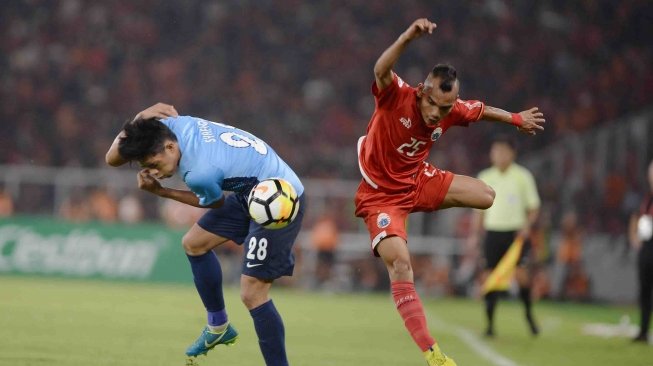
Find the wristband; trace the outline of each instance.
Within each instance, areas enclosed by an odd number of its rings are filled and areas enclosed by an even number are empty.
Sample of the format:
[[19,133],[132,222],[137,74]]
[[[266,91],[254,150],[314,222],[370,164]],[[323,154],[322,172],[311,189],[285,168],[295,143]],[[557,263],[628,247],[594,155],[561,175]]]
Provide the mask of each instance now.
[[511,113],[511,121],[510,123],[515,126],[519,127],[523,125],[523,119],[521,115],[517,113]]

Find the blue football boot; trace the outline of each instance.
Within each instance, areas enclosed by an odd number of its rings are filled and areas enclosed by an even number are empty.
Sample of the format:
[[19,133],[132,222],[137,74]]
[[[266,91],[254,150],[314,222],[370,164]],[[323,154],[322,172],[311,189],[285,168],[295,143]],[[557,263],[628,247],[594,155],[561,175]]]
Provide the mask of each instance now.
[[230,323],[223,332],[217,333],[212,332],[208,326],[204,328],[201,334],[195,342],[186,349],[186,355],[190,357],[196,357],[200,355],[204,355],[218,344],[223,344],[228,346],[234,344],[238,338],[238,334],[234,327]]

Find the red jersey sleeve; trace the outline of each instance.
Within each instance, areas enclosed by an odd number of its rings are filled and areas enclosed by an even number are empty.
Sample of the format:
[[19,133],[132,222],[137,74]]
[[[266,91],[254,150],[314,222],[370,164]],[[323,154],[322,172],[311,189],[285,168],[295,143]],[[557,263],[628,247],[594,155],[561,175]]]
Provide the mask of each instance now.
[[458,99],[455,104],[450,114],[452,114],[453,124],[466,127],[470,123],[478,121],[482,117],[485,106],[483,102],[476,100],[464,100]]
[[372,86],[372,94],[374,95],[377,107],[377,108],[382,109],[393,109],[396,107],[399,100],[400,93],[402,88],[406,88],[410,89],[410,85],[405,82],[396,74],[392,71],[393,78],[392,83],[381,90],[379,90],[376,84],[376,81],[373,81]]

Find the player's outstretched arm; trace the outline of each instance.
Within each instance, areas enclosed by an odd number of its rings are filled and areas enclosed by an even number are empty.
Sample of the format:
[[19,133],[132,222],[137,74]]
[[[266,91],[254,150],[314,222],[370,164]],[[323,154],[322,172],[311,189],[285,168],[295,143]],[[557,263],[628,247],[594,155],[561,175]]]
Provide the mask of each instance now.
[[[178,116],[176,109],[171,105],[163,103],[158,103],[140,112],[133,118],[131,122],[141,119],[159,118],[164,119],[170,117]],[[119,148],[120,139],[125,136],[122,130],[115,138],[106,155],[105,160],[108,165],[115,167],[121,166],[128,162],[119,153]]]
[[517,113],[511,113],[496,107],[486,106],[481,117],[481,119],[492,121],[508,123],[517,127],[520,131],[529,135],[534,135],[539,131],[544,130],[543,124],[545,123],[545,119],[543,113],[536,107]]
[[425,34],[431,34],[436,27],[436,24],[431,22],[424,17],[413,22],[399,37],[391,46],[384,51],[377,61],[374,67],[374,71],[376,84],[380,91],[392,83],[392,68],[409,42]]

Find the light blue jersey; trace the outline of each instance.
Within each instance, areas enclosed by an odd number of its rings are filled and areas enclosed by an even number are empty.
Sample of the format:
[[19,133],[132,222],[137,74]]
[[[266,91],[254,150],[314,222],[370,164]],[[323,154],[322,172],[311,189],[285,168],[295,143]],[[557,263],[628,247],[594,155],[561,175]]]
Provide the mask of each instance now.
[[249,133],[231,126],[189,116],[178,116],[162,120],[176,135],[181,153],[178,172],[190,190],[198,196],[200,205],[207,206],[222,198],[224,190],[246,195],[259,181],[269,178],[283,178],[292,184],[299,196],[303,194],[304,188],[297,175],[276,153],[268,144]]

